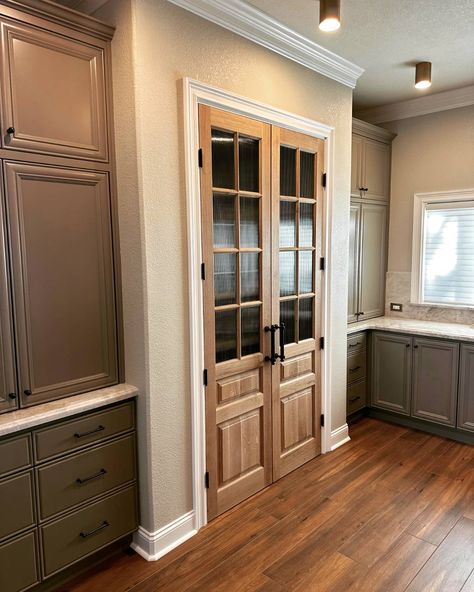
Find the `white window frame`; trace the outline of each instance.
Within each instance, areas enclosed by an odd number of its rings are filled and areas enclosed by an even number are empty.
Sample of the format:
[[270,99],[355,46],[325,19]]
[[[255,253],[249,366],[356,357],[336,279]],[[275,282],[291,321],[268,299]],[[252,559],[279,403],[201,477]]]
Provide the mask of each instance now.
[[422,288],[423,284],[422,280],[423,266],[423,245],[425,213],[428,205],[433,205],[440,207],[444,204],[461,205],[466,202],[474,202],[474,189],[469,189],[427,193],[418,193],[414,195],[413,235],[412,250],[411,303],[426,306],[433,306],[447,308],[474,308],[474,303],[471,305],[423,302],[422,297]]

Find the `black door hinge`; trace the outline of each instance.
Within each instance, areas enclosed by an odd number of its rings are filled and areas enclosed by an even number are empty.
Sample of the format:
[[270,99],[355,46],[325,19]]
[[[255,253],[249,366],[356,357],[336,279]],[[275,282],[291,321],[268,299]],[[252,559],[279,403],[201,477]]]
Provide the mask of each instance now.
[[203,383],[206,388],[208,385],[208,373],[207,369],[204,369],[203,372]]
[[201,263],[201,279],[204,280],[205,280],[205,263]]
[[320,350],[324,350],[325,344],[325,339],[324,337],[320,337]]
[[198,151],[198,164],[199,168],[202,168],[203,166],[203,152],[201,147]]
[[324,173],[322,175],[322,187],[325,188],[326,188],[327,182],[327,175],[328,174]]
[[321,414],[320,419],[320,423],[321,427],[324,427],[325,423],[325,418],[324,414]]
[[320,260],[320,270],[323,271],[325,270],[325,257],[321,257]]
[[208,489],[209,489],[209,472],[206,472],[204,478],[205,484],[205,488]]

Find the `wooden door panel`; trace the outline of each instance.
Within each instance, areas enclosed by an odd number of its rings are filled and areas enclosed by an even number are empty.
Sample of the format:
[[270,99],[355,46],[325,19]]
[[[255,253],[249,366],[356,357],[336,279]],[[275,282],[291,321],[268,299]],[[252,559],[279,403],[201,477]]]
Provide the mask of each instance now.
[[[2,18],[0,23],[3,49],[2,116],[2,141],[5,148],[103,161],[107,160],[107,119],[105,95],[104,56],[105,47],[93,46],[28,25]],[[9,127],[15,130],[11,133],[5,133]]]
[[322,174],[324,170],[324,141],[278,127],[272,127],[272,247],[273,301],[272,322],[278,326],[281,335],[284,324],[285,360],[278,359],[272,370],[273,414],[273,480],[278,479],[320,453],[320,418],[321,408],[319,339],[320,333],[321,273],[318,265],[321,254],[322,227],[321,222],[323,190],[322,185]]
[[10,232],[12,245],[13,289],[17,315],[17,341],[20,383],[23,405],[31,405],[117,383],[117,355],[114,278],[108,178],[106,174],[7,162],[5,166]]
[[0,190],[0,413],[15,409],[18,405],[18,397],[15,376],[13,335],[11,302],[10,295],[10,286],[6,248],[6,226],[4,202],[3,187]]

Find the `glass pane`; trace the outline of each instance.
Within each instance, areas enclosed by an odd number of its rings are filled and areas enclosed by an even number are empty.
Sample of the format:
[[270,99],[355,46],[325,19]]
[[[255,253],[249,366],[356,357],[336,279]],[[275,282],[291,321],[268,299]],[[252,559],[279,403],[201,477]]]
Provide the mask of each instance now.
[[242,356],[244,356],[261,351],[260,350],[260,307],[241,308],[241,340]]
[[313,292],[313,253],[310,251],[300,251],[299,254],[299,293],[302,294],[306,293]]
[[259,190],[259,140],[241,136],[239,136],[238,144],[239,146],[239,184],[240,190],[258,192]]
[[212,182],[214,187],[231,188],[235,188],[234,143],[234,133],[212,129]]
[[288,252],[282,251],[279,259],[280,267],[280,296],[288,296],[296,293],[295,278],[295,252],[292,251]]
[[241,259],[241,301],[244,302],[259,300],[259,253],[243,253],[240,255]]
[[296,245],[296,203],[282,200],[280,203],[280,247],[291,247]]
[[213,198],[213,225],[214,245],[216,247],[235,247],[235,196],[230,196],[219,194],[215,194]]
[[315,155],[307,152],[300,151],[300,197],[314,198],[314,167]]
[[309,203],[300,202],[300,214],[299,237],[299,246],[303,247],[306,246],[313,246],[313,210],[314,206]]
[[296,300],[286,301],[280,302],[280,323],[285,323],[285,338],[284,340],[285,344],[294,343],[295,341],[295,306]]
[[216,361],[217,363],[237,358],[236,322],[237,316],[237,309],[231,310],[217,311],[215,315],[215,327],[216,337],[215,341],[216,349]]
[[216,253],[214,256],[214,279],[215,301],[216,306],[219,306],[236,303],[236,253]]
[[242,197],[240,199],[240,241],[241,247],[259,247],[259,206],[260,200],[256,198]]
[[280,148],[280,195],[296,196],[296,149],[282,146]]
[[299,300],[299,341],[300,341],[314,337],[313,330],[313,298],[305,298]]

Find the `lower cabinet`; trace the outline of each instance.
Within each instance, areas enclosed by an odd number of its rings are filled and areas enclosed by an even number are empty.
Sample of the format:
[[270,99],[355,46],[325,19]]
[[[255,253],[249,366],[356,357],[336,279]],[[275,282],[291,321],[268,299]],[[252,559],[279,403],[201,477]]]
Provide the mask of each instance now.
[[461,345],[460,368],[459,394],[458,401],[458,411],[457,426],[459,429],[474,432],[474,345],[465,345]]
[[133,400],[104,408],[11,437],[0,439],[0,461],[8,454],[8,461],[0,463],[0,592],[23,592],[112,543],[120,540],[137,529],[138,521],[136,455],[136,442]]

